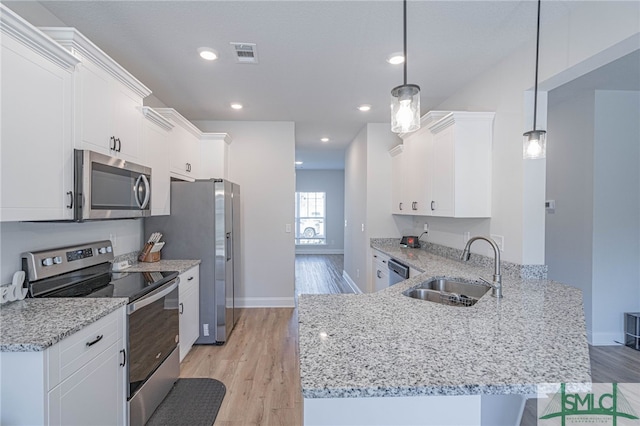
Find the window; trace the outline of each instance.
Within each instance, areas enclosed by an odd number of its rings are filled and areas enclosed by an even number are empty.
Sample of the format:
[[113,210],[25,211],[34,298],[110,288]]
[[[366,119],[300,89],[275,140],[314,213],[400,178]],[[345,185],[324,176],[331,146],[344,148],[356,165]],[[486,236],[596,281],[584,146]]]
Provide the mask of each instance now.
[[296,192],[296,233],[295,238],[296,244],[303,245],[322,245],[326,244],[325,219],[326,205],[325,207],[326,196],[326,192]]

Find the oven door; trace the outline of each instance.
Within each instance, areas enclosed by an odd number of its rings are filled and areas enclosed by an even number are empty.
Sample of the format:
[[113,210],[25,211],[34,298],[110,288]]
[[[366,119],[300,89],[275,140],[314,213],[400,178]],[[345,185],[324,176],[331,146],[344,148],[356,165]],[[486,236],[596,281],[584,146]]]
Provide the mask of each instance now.
[[136,300],[128,305],[128,349],[129,357],[128,380],[129,384],[128,399],[133,398],[151,376],[172,353],[176,349],[179,339],[179,324],[178,279],[174,279],[140,299]]
[[118,158],[105,155],[87,150],[75,150],[75,220],[136,218],[150,216],[151,174],[151,168],[143,166]]

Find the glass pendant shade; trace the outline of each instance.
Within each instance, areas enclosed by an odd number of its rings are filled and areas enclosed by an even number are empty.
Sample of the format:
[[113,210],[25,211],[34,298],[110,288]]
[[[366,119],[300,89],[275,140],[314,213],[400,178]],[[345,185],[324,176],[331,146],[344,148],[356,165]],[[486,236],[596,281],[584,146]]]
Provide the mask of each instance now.
[[391,95],[391,130],[395,133],[406,133],[415,131],[420,128],[420,86],[412,84],[406,84],[392,88]]
[[541,159],[546,158],[546,131],[542,130],[533,130],[524,133],[523,146],[523,159]]

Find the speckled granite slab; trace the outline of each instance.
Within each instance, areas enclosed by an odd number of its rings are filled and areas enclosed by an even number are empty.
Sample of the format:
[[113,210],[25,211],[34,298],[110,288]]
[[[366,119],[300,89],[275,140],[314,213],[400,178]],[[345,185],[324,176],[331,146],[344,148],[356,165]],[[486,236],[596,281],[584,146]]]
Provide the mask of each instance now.
[[453,277],[476,281],[481,276],[491,278],[492,268],[481,267],[434,255],[422,250],[393,248],[382,251],[425,272],[418,276],[372,294],[348,295],[302,295],[298,298],[300,366],[303,394],[304,398],[495,394],[535,394],[537,385],[544,383],[590,383],[590,362],[586,334],[581,290],[549,280],[531,280],[512,276],[504,277],[503,299],[494,299],[488,292],[472,307],[450,306],[408,298],[401,293],[433,277]]
[[150,272],[177,271],[182,273],[201,263],[201,260],[160,260],[160,261],[151,263],[141,262],[136,263],[132,267],[125,270],[122,272]]
[[25,352],[42,351],[110,313],[127,303],[127,299],[123,298],[38,298],[15,302],[0,307],[0,352]]

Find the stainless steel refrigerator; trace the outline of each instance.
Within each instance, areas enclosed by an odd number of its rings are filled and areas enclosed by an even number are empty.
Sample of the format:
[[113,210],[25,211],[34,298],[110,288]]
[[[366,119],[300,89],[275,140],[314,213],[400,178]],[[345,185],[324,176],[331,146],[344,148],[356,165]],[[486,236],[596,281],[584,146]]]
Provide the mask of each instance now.
[[166,243],[162,251],[162,259],[201,259],[200,270],[200,335],[195,344],[222,344],[226,342],[238,318],[235,299],[240,280],[240,186],[222,179],[211,179],[192,182],[175,181],[171,182],[171,211],[169,216],[157,216],[144,219],[145,236],[155,232],[161,232]]

